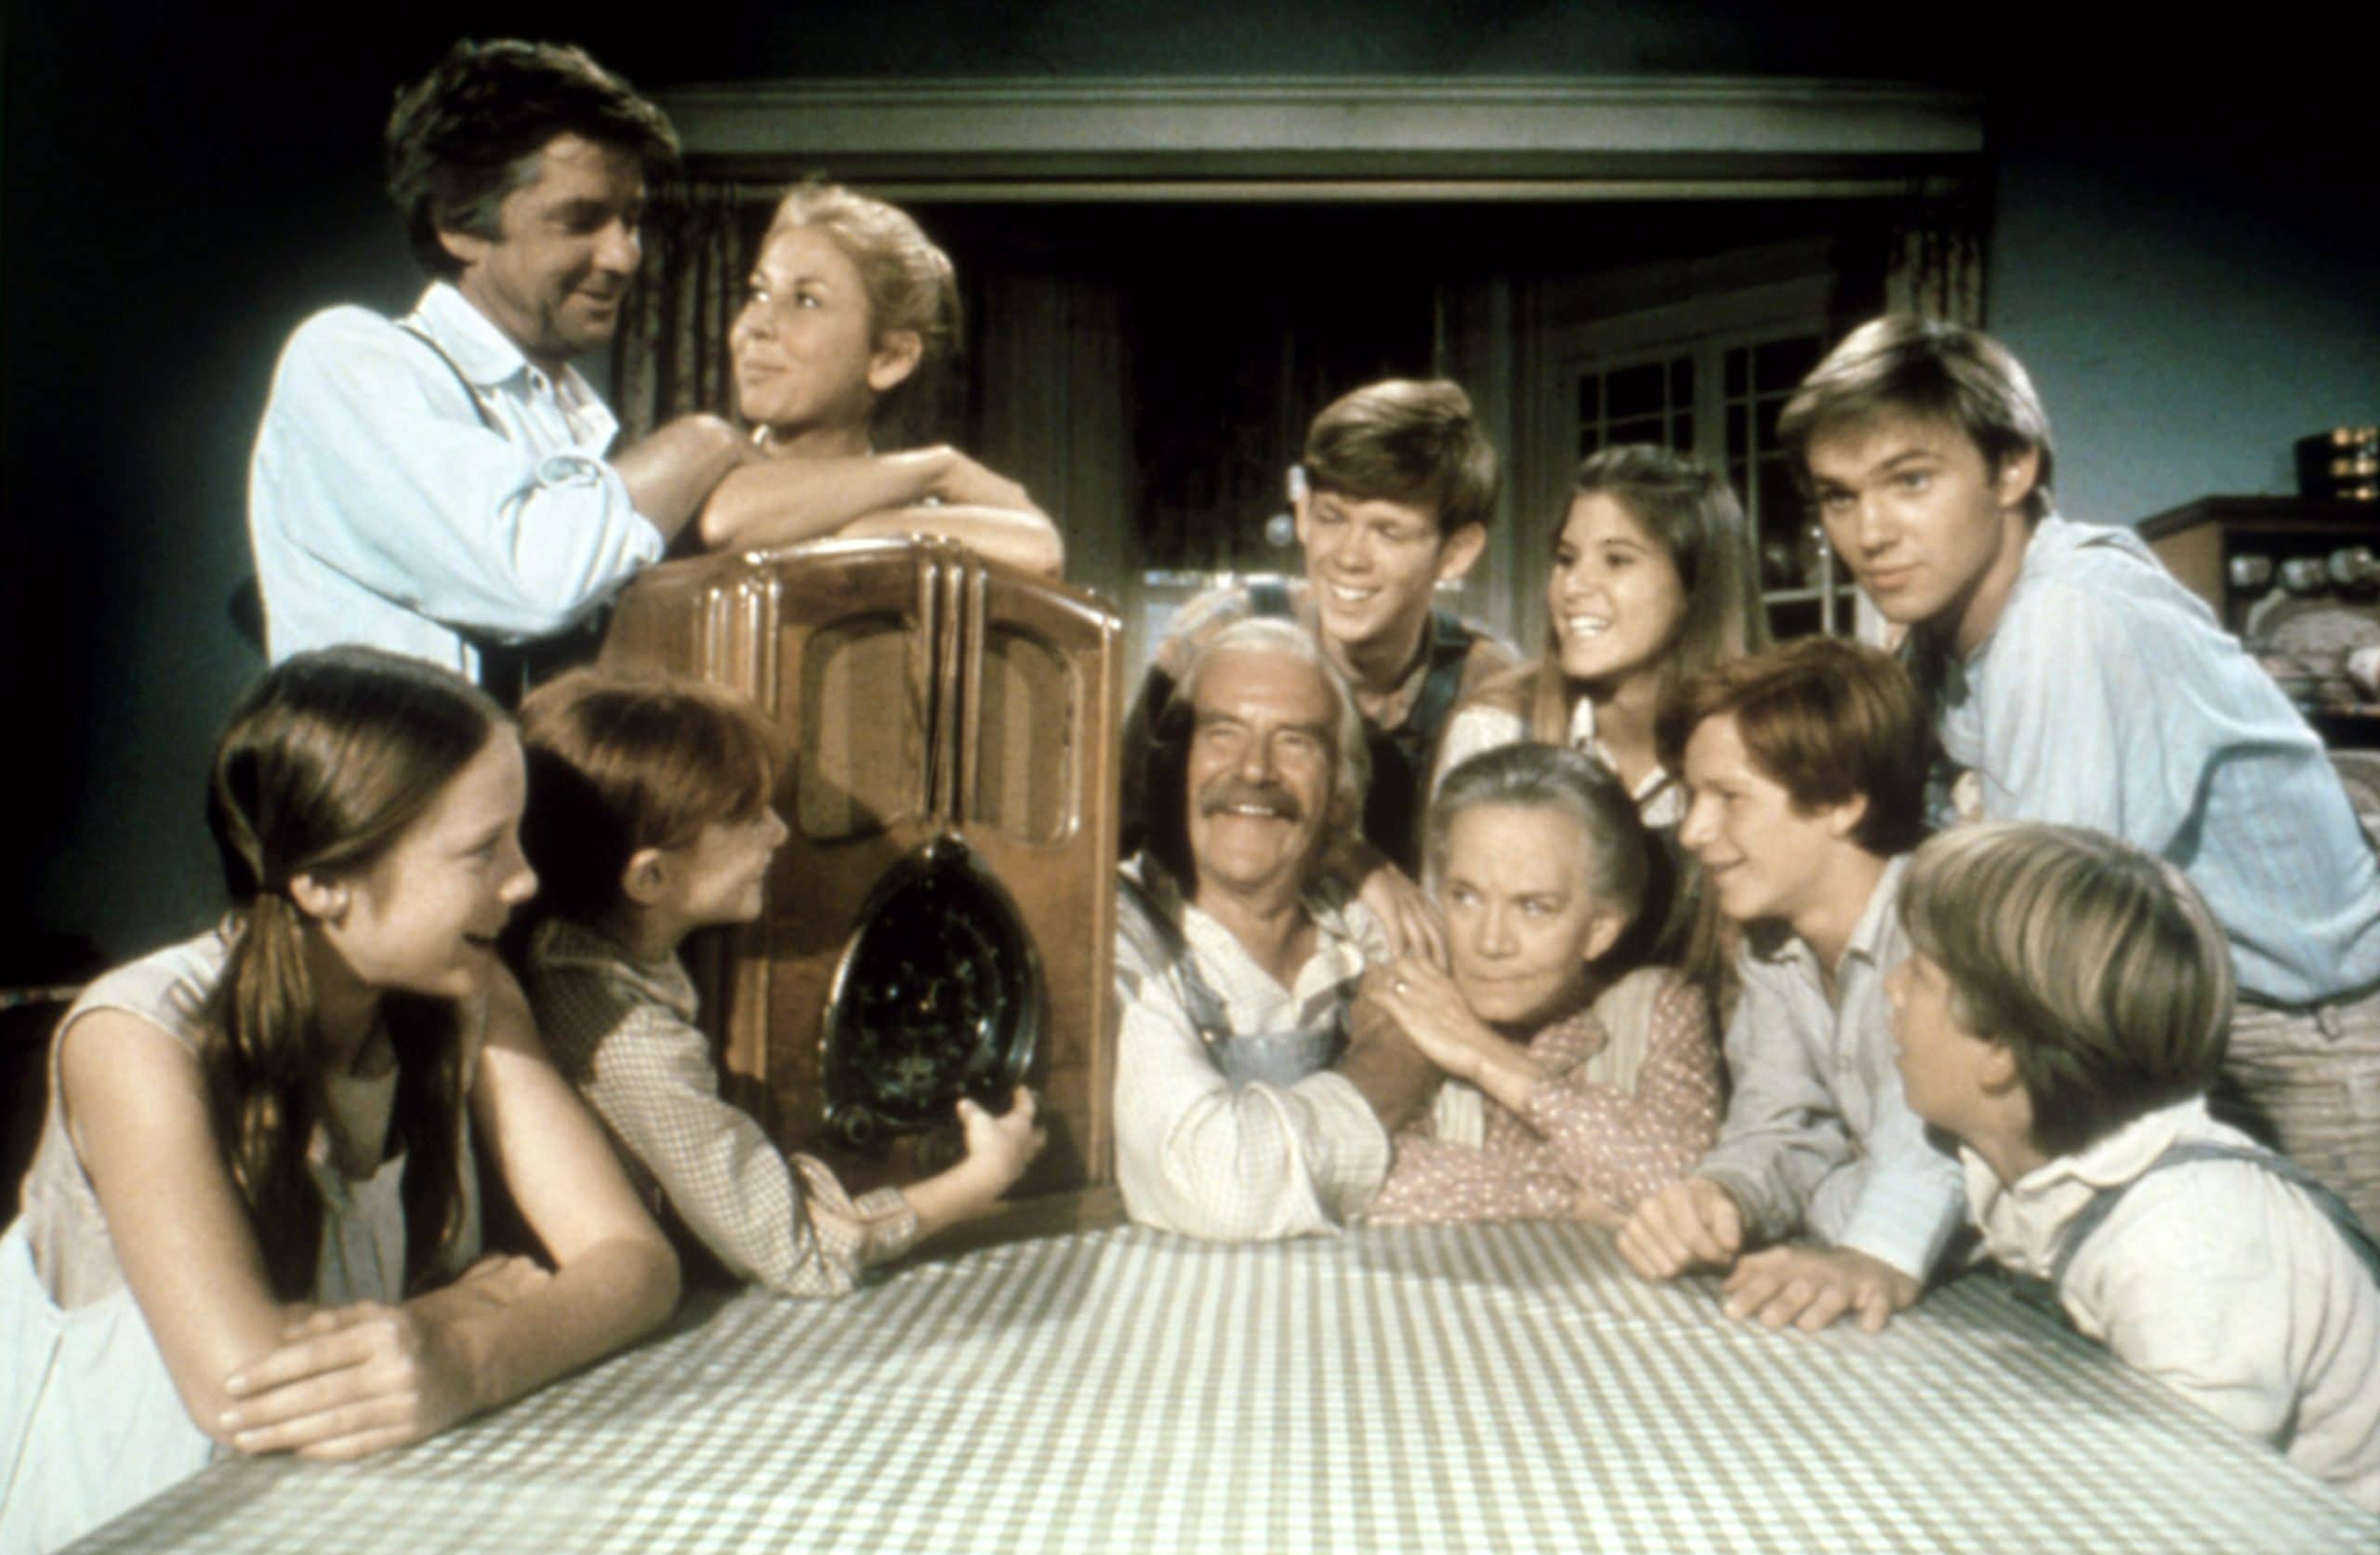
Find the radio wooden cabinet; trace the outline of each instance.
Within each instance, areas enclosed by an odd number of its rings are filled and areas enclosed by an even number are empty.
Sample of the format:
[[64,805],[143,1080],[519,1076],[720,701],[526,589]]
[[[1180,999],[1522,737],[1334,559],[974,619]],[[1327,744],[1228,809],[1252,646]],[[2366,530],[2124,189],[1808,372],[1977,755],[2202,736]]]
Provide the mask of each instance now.
[[989,563],[945,540],[846,540],[671,562],[648,570],[620,598],[602,656],[605,665],[683,674],[746,694],[771,715],[789,750],[776,801],[791,835],[772,867],[762,916],[690,959],[731,1094],[762,1119],[780,1145],[821,1155],[854,1188],[911,1180],[955,1160],[961,1149],[951,1104],[962,1094],[991,1101],[1020,1077],[1039,1093],[1050,1142],[988,1231],[995,1235],[1114,1219],[1112,992],[1119,622],[1098,596]]

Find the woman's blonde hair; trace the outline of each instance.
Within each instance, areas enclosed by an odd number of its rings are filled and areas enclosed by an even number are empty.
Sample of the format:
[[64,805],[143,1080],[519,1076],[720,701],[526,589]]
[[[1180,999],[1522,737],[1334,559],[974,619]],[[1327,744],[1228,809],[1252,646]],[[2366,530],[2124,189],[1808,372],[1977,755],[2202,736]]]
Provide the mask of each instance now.
[[787,229],[813,229],[826,234],[856,268],[866,297],[871,342],[879,344],[892,332],[913,332],[921,346],[916,369],[876,402],[871,424],[879,431],[901,427],[915,406],[931,403],[932,385],[957,351],[962,326],[962,310],[953,263],[908,214],[892,204],[814,178],[791,187],[781,200],[761,245]]
[[2206,1090],[2215,1081],[2226,1048],[2235,988],[2227,936],[2198,891],[2175,867],[2124,842],[2093,831],[2036,823],[1990,823],[1959,827],[1935,837],[1918,849],[1902,886],[1899,907],[1913,947],[1941,968],[1949,983],[1950,1015],[1964,1030],[2007,1048],[2031,1104],[2033,1143],[2053,1154],[2070,1154],[2143,1113]]
[[721,689],[681,678],[589,668],[569,672],[537,688],[524,701],[520,715],[529,774],[529,801],[523,827],[523,849],[541,881],[540,914],[591,922],[615,904],[629,859],[641,850],[690,847],[707,825],[751,818],[771,802],[783,764],[782,738],[756,705]]
[[[315,1284],[324,1206],[307,1162],[319,1114],[320,1061],[316,1000],[305,953],[306,918],[290,895],[296,876],[350,877],[377,863],[508,722],[495,703],[450,671],[373,649],[344,646],[294,656],[265,674],[236,706],[214,753],[206,811],[230,892],[234,933],[230,956],[203,1009],[199,1061],[217,1140],[255,1228],[273,1293],[284,1300],[305,1298]],[[454,1005],[426,996],[387,994],[382,1004],[400,1065],[391,1127],[407,1158],[401,1191],[406,1215],[406,1283],[416,1288],[446,1270],[467,1218],[462,1157],[465,1058]]]

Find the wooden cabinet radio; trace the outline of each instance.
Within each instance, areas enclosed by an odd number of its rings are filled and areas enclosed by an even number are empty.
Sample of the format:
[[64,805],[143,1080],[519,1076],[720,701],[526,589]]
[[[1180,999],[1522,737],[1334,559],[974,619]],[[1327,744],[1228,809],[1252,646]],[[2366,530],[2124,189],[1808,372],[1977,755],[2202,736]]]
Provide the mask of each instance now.
[[961,1150],[952,1107],[962,1094],[991,1103],[1020,1079],[1038,1092],[1050,1142],[989,1229],[998,1235],[1112,1220],[1112,995],[1118,620],[1098,596],[989,563],[946,540],[840,540],[671,562],[646,571],[619,599],[602,656],[605,665],[682,674],[745,693],[771,714],[791,754],[776,801],[791,835],[773,865],[762,916],[689,957],[731,1096],[759,1115],[780,1145],[826,1158],[853,1188],[909,1180],[951,1163]]

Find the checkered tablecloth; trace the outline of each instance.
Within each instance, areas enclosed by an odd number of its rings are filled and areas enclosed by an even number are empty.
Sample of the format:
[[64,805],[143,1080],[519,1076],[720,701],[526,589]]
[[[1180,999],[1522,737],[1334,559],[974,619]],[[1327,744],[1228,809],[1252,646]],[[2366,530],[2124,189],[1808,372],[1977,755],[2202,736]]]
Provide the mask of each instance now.
[[1022,1245],[914,1266],[842,1301],[798,1303],[752,1293],[694,1308],[668,1337],[442,1438],[364,1465],[322,1469],[284,1459],[222,1463],[105,1529],[86,1548],[278,1551],[1034,1550],[1125,1551],[1477,1550],[2373,1550],[2380,1526],[2266,1447],[2165,1395],[1978,1275],[1937,1293],[1882,1334],[1769,1335],[1721,1316],[1708,1282],[1652,1287],[1627,1274],[1604,1232],[1570,1225],[1364,1230],[1339,1238],[1228,1247],[1132,1228]]

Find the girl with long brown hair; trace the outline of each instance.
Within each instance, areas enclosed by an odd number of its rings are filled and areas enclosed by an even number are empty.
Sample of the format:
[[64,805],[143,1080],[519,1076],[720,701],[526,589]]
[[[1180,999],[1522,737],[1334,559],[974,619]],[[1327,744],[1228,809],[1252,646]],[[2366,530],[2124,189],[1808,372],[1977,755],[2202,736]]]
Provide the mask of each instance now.
[[1679,966],[1708,987],[1722,988],[1726,962],[1721,926],[1701,891],[1695,868],[1673,846],[1686,804],[1684,786],[1657,758],[1653,715],[1666,688],[1766,644],[1768,636],[1755,585],[1751,544],[1743,510],[1723,475],[1690,455],[1646,444],[1604,449],[1582,462],[1554,533],[1546,587],[1547,627],[1543,650],[1534,662],[1485,686],[1457,709],[1440,748],[1438,778],[1478,752],[1525,740],[1571,746],[1598,758],[1616,774],[1661,844],[1654,861],[1667,903],[1666,921],[1646,923],[1654,960]]
[[1459,707],[1439,758],[1440,776],[1478,751],[1525,739],[1581,748],[1602,759],[1622,780],[1647,825],[1673,827],[1684,810],[1682,791],[1654,756],[1653,714],[1664,687],[1766,644],[1768,636],[1756,592],[1746,521],[1725,478],[1691,456],[1651,445],[1622,445],[1584,459],[1554,534],[1546,586],[1547,631],[1540,656]]
[[[536,889],[517,840],[525,784],[519,739],[494,704],[448,671],[351,647],[296,656],[267,674],[235,710],[215,753],[207,808],[232,905],[219,928],[118,969],[88,987],[61,1021],[50,1055],[51,1100],[18,1218],[0,1245],[0,1462],[8,1465],[0,1548],[59,1544],[201,1466],[218,1449],[347,1459],[423,1438],[627,1343],[667,1315],[678,1288],[675,1258],[622,1181],[600,1132],[545,1060],[520,994],[491,948],[510,912]],[[487,1151],[553,1266],[479,1253],[474,1141]]]

